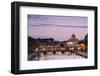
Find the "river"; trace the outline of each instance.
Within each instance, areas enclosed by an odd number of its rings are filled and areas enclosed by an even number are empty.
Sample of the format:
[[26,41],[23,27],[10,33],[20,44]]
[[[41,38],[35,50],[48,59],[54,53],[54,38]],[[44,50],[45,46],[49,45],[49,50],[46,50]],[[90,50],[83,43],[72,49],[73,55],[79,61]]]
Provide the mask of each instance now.
[[50,52],[46,55],[45,55],[42,53],[41,52],[39,59],[38,57],[32,60],[54,60],[67,59],[80,59],[84,58],[84,57],[77,55],[74,53],[66,52],[63,54],[60,52],[56,52],[56,54],[52,54],[52,52]]

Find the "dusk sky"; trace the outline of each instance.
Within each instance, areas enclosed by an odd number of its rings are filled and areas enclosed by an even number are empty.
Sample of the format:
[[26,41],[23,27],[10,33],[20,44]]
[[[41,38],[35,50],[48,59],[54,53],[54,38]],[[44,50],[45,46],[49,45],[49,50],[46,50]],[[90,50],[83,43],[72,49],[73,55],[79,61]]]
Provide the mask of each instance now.
[[50,15],[52,16],[48,15],[28,15],[28,36],[30,36],[34,38],[54,38],[56,40],[60,41],[64,41],[69,39],[73,33],[74,33],[79,40],[83,39],[84,37],[88,32],[88,17],[71,16],[56,16]]

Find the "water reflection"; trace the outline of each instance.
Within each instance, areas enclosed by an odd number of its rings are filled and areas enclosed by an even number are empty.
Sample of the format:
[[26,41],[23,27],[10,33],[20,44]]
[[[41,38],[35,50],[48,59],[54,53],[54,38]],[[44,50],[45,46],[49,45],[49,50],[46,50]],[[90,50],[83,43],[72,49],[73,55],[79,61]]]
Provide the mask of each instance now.
[[80,59],[84,58],[84,57],[77,55],[74,53],[67,52],[61,53],[63,52],[58,52],[54,53],[56,52],[52,53],[54,52],[51,52],[47,53],[41,53],[39,57],[36,57],[31,60],[54,60],[67,59]]

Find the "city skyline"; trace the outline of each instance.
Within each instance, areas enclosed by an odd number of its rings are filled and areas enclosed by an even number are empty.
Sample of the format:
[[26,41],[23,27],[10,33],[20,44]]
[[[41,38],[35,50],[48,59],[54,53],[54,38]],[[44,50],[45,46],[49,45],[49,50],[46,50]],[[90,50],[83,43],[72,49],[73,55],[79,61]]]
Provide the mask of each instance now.
[[64,41],[69,39],[73,33],[75,34],[78,39],[82,40],[88,32],[88,18],[86,17],[70,16],[58,16],[42,15],[28,15],[28,36],[30,36],[34,38],[53,38],[58,41]]

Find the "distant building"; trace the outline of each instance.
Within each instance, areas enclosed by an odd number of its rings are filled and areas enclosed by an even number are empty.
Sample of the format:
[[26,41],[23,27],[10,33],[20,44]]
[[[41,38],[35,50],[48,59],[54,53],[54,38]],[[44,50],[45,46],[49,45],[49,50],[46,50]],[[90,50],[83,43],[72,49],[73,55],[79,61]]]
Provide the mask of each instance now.
[[87,43],[83,40],[78,40],[78,38],[76,38],[75,34],[72,34],[71,38],[70,39],[66,41],[65,46],[66,48],[70,50],[75,50],[73,51],[78,50],[82,51],[87,52],[87,48],[86,50],[87,46],[86,48],[87,45],[84,43]]
[[79,41],[76,37],[74,33],[73,33],[70,39],[66,41],[66,46],[70,48],[71,47],[76,47],[77,46]]

